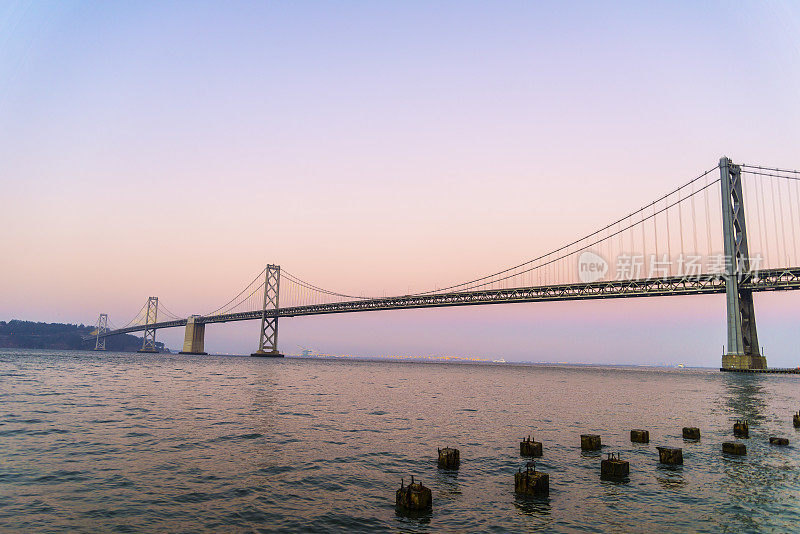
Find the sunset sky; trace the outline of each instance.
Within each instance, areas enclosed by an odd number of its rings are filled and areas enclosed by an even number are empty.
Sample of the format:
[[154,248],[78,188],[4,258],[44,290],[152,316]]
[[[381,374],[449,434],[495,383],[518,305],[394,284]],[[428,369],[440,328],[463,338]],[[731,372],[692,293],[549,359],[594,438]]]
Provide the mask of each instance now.
[[[800,4],[793,2],[231,2],[11,2],[0,3],[0,275],[0,319],[94,323],[101,311],[124,325],[152,294],[177,314],[203,313],[228,300],[270,262],[318,285],[351,294],[389,295],[444,286],[513,265],[559,246],[653,200],[729,156],[733,161],[800,169]],[[289,354],[307,346],[327,353],[428,355],[439,354],[521,360],[718,366],[725,337],[724,297],[704,296],[399,311],[282,320],[279,346]],[[756,295],[759,337],[770,366],[797,366],[799,293]],[[258,342],[258,323],[208,326],[205,349],[214,352],[250,354]],[[157,338],[176,350],[183,344],[183,329],[159,331]]]

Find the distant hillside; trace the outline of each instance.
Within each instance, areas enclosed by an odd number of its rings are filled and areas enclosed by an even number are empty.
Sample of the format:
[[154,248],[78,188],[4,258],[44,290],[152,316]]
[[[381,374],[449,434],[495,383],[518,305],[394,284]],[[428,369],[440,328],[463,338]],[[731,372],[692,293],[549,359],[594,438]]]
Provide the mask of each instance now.
[[[12,320],[8,322],[0,321],[0,348],[62,349],[67,350],[90,350],[95,348],[95,338],[84,340],[84,336],[89,336],[94,330],[95,326],[55,323],[46,323],[26,321]],[[128,334],[123,334],[106,338],[106,350],[114,351],[133,352],[142,348],[142,338]],[[164,344],[156,341],[157,350],[164,351]]]

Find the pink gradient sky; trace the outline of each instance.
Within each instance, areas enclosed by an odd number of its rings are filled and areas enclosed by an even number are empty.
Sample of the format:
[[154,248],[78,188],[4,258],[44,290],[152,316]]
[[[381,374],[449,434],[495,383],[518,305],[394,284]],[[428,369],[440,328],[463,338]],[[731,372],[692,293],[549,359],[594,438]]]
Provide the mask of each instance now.
[[[652,200],[728,156],[737,161],[800,168],[800,8],[794,2],[618,3],[438,2],[236,3],[104,4],[11,2],[0,5],[0,225],[0,318],[93,323],[100,311],[124,325],[152,294],[177,314],[202,313],[226,301],[270,261],[316,284],[349,293],[393,294],[441,286],[497,270],[554,248]],[[711,297],[495,306],[294,319],[281,322],[281,346],[291,354],[300,344],[336,354],[446,354],[529,360],[718,365],[724,334],[724,300]],[[756,296],[759,331],[770,365],[798,365],[796,316],[800,295]],[[213,352],[249,353],[257,344],[257,323],[209,326],[205,346]],[[159,339],[178,349],[183,330],[159,331]]]

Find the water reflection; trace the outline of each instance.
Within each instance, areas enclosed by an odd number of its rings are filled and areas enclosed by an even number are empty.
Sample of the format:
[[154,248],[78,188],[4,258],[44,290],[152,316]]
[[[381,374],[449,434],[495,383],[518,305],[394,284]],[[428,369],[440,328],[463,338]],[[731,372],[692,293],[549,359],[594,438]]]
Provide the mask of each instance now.
[[515,494],[515,507],[520,514],[535,516],[549,516],[551,513],[550,497],[532,497]]
[[[772,484],[771,480],[774,476],[774,470],[766,465],[772,452],[768,450],[768,437],[764,427],[773,415],[769,407],[770,389],[776,382],[765,375],[740,373],[723,373],[725,397],[724,402],[729,423],[723,428],[721,441],[742,441],[747,447],[747,455],[739,456],[722,453],[720,443],[714,443],[714,454],[718,456],[723,476],[719,483],[720,488],[728,497],[724,515],[731,522],[745,528],[757,529],[759,525],[746,510],[756,507],[766,510],[781,500],[783,491],[780,484]],[[750,422],[750,438],[738,439],[733,436],[732,420],[745,420]]]
[[655,478],[662,487],[666,489],[684,486],[685,484],[683,466],[679,465],[658,464],[656,468],[656,473]]
[[763,375],[755,373],[721,373],[724,381],[725,404],[732,419],[736,420],[741,419],[758,424],[766,419],[767,403],[765,386],[769,378]]
[[434,482],[437,488],[443,492],[448,496],[454,496],[462,494],[458,481],[458,471],[451,471],[439,469],[434,478]]
[[398,507],[395,507],[395,514],[401,524],[405,524],[406,526],[419,525],[426,525],[430,523],[432,515],[432,510],[422,511],[416,511]]

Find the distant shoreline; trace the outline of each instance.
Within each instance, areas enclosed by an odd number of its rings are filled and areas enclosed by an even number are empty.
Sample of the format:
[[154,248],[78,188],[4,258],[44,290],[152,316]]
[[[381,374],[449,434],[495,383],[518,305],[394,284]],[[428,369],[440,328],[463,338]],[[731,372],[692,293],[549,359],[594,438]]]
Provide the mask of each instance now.
[[[21,349],[66,350],[93,350],[95,345],[96,327],[92,325],[61,323],[51,323],[28,321],[13,319],[9,321],[0,321],[0,348]],[[121,334],[106,338],[106,347],[108,351],[134,352],[142,348],[142,338],[131,334]],[[163,343],[156,341],[156,346],[159,351],[168,352]]]

